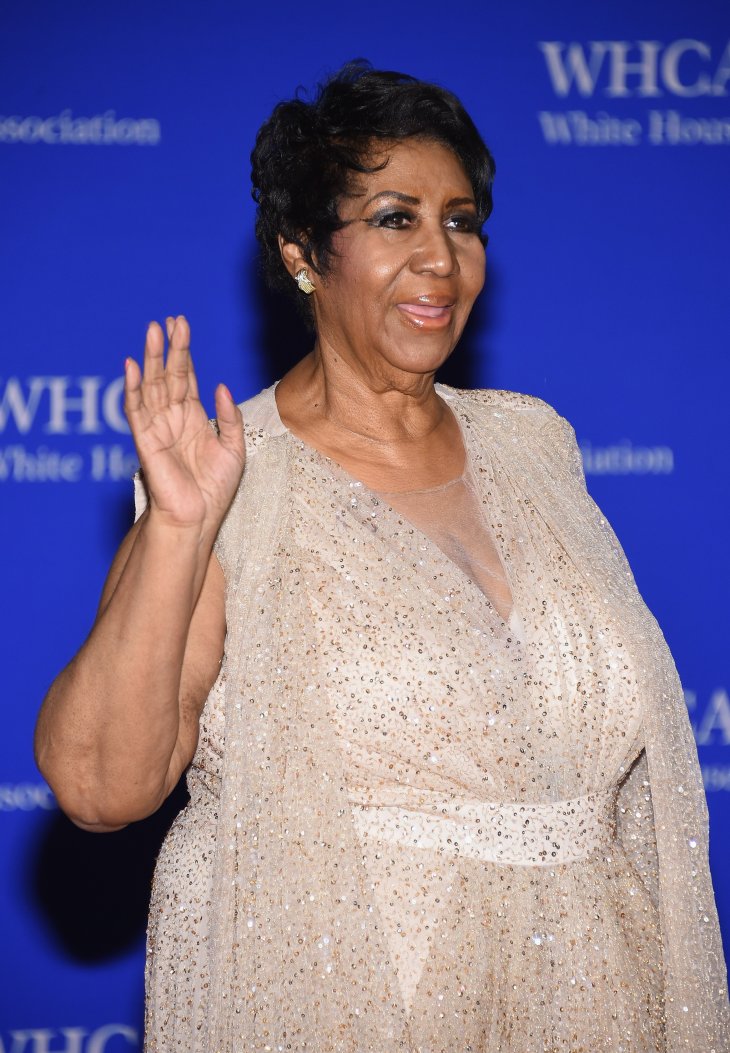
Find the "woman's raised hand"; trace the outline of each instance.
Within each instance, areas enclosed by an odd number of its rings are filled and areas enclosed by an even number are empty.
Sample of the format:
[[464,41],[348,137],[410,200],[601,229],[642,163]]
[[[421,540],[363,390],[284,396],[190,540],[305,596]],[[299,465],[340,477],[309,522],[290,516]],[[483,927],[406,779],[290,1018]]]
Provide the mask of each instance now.
[[150,507],[159,520],[173,526],[197,528],[202,532],[216,532],[239,484],[245,460],[245,447],[241,414],[224,384],[219,385],[214,396],[219,435],[211,426],[199,398],[197,382],[189,350],[190,332],[186,318],[167,318],[168,354],[165,363],[163,331],[157,323],[151,323],[147,330],[143,369],[131,358],[125,363],[125,411],[136,446],[150,500]]

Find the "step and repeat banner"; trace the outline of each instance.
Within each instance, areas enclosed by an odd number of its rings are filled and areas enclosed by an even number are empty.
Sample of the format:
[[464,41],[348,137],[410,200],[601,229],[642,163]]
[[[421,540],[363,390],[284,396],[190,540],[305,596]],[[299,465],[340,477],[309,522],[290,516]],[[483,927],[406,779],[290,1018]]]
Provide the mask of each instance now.
[[123,1053],[140,1048],[145,915],[154,858],[167,825],[185,798],[182,788],[157,816],[113,835],[90,835],[64,819],[33,764],[32,729],[44,691],[88,632],[108,562],[132,518],[133,448],[122,412],[122,365],[127,354],[140,355],[146,324],[173,312],[188,315],[204,400],[223,379],[241,401],[271,382],[310,347],[292,311],[263,289],[256,258],[248,161],[256,130],[277,102],[355,57],[442,83],[460,95],[496,157],[495,212],[489,223],[488,284],[461,345],[443,372],[446,382],[526,391],[550,401],[577,428],[589,488],[619,533],[647,602],[657,616],[675,655],[697,741],[711,813],[713,871],[724,932],[730,935],[730,667],[728,663],[728,473],[730,149],[730,16],[721,2],[507,3],[467,0],[460,5],[373,0],[363,8],[326,0],[259,5],[220,2],[33,3],[14,0],[0,11],[0,487],[3,572],[3,733],[0,739],[0,924],[4,977],[0,990],[0,1053]]

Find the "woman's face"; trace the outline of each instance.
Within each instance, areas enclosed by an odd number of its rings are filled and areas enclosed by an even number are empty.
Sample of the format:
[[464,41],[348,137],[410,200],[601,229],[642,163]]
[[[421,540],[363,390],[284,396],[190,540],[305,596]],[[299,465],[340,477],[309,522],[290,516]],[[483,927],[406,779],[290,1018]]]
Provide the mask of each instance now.
[[332,269],[325,279],[312,275],[318,289],[313,295],[318,341],[322,352],[340,355],[369,380],[398,383],[433,373],[451,353],[461,334],[475,300],[484,283],[485,259],[471,183],[454,152],[435,142],[408,139],[372,156],[373,165],[388,159],[384,169],[359,177],[340,205],[340,215],[348,224],[334,236]]

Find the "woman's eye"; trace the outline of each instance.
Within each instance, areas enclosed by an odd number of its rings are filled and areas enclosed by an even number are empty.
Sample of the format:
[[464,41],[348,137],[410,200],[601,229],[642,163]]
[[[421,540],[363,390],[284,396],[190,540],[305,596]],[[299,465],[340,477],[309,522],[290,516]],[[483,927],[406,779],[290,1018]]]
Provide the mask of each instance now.
[[[372,226],[389,229],[400,230],[409,229],[417,220],[413,213],[402,210],[391,210],[375,214],[372,218],[366,221]],[[476,216],[468,212],[447,217],[444,225],[450,230],[461,233],[479,233],[480,226]]]
[[390,211],[386,213],[381,213],[373,217],[370,223],[375,226],[393,229],[405,229],[413,219],[410,213],[402,211]]
[[447,225],[453,230],[466,233],[478,233],[479,229],[479,225],[476,217],[470,214],[462,214],[451,216],[447,221]]

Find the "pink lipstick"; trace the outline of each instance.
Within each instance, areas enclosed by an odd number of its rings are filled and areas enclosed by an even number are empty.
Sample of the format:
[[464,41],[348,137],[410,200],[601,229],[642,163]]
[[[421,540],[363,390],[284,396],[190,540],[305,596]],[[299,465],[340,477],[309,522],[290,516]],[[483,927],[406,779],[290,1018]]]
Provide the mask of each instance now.
[[401,312],[408,316],[408,320],[419,328],[423,328],[431,330],[445,327],[450,322],[453,308],[453,303],[438,297],[429,297],[423,296],[414,301],[402,302],[396,305]]

